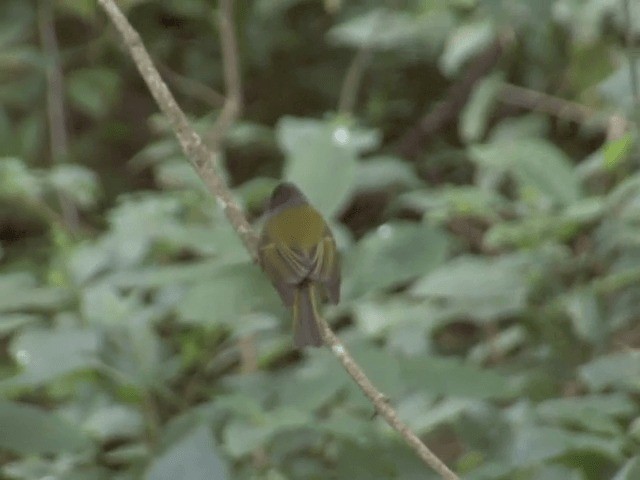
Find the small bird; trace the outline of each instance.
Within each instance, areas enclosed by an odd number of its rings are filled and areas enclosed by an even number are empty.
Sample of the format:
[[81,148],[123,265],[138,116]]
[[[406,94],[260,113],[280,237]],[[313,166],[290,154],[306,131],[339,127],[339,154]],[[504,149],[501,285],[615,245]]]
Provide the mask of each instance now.
[[323,341],[318,322],[320,301],[327,301],[335,305],[339,302],[341,279],[339,257],[333,235],[321,214],[311,206],[304,194],[292,183],[282,182],[274,190],[270,198],[265,223],[262,230],[259,243],[259,257],[262,268],[278,292],[284,304],[292,310],[295,347],[321,346]]

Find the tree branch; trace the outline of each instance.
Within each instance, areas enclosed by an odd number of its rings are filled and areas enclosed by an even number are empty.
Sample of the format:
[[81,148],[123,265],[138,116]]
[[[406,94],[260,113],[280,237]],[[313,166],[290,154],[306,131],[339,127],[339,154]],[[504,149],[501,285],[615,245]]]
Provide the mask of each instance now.
[[233,0],[220,0],[220,10],[218,14],[218,24],[222,54],[222,59],[226,98],[222,110],[215,123],[213,128],[207,137],[214,149],[218,148],[228,130],[240,115],[242,108],[242,92],[240,66],[233,17]]
[[626,20],[625,29],[625,35],[626,51],[630,76],[630,84],[633,100],[633,110],[630,118],[640,123],[640,81],[638,73],[637,55],[634,48],[633,29],[633,13],[631,10],[631,0],[622,0],[623,13]]
[[397,412],[389,403],[385,395],[375,387],[347,350],[339,339],[333,332],[324,318],[320,318],[324,340],[349,374],[374,405],[377,412],[385,419],[387,423],[403,437],[406,442],[418,455],[425,463],[438,473],[444,480],[459,480],[459,477],[442,462],[398,416]]
[[[41,0],[38,6],[38,26],[42,50],[48,60],[46,71],[47,85],[47,91],[46,95],[51,159],[54,163],[61,162],[67,159],[69,150],[64,101],[64,85],[57,39],[55,29],[55,22],[52,2],[48,0]],[[62,213],[63,220],[62,224],[69,228],[72,233],[79,229],[79,218],[77,209],[71,200],[62,192],[58,191],[57,195]]]
[[357,100],[362,78],[372,53],[370,47],[364,46],[357,51],[349,66],[342,85],[338,105],[338,112],[345,114],[351,114],[355,106]]
[[177,89],[182,90],[183,94],[196,98],[214,108],[219,108],[224,105],[225,99],[223,95],[200,82],[184,76],[162,63],[155,59],[155,64],[162,75],[166,77],[169,83],[174,85]]
[[609,140],[619,138],[629,127],[627,119],[617,114],[607,114],[587,106],[544,93],[511,84],[505,83],[500,90],[498,98],[503,103],[543,113],[578,123],[584,123],[590,120],[598,120],[609,132],[608,136]]
[[[101,6],[114,24],[121,35],[125,44],[139,71],[159,107],[168,119],[186,156],[209,190],[216,198],[253,259],[257,264],[257,255],[256,251],[257,237],[251,228],[237,202],[219,174],[217,165],[219,154],[208,149],[203,143],[201,138],[190,125],[186,116],[177,103],[156,69],[138,34],[129,23],[113,0],[98,0]],[[217,137],[222,138],[224,134],[220,133]]]
[[[156,70],[137,33],[130,25],[113,0],[98,0],[100,4],[121,34],[140,72],[159,106],[168,118],[186,155],[205,183],[210,191],[221,203],[230,221],[243,241],[251,256],[256,259],[256,236],[217,171],[216,155],[204,146],[199,136],[195,133]],[[323,319],[321,325],[325,339],[331,350],[389,425],[397,431],[426,464],[438,472],[444,480],[458,480],[458,478],[398,417],[397,413],[388,403],[385,396],[376,389]],[[227,89],[232,85],[240,86],[238,79],[232,74],[226,73]],[[222,12],[229,13],[231,0],[221,0]],[[222,63],[233,68],[234,60],[228,58]],[[225,36],[225,31],[221,28],[221,37]],[[231,22],[230,15],[225,21]]]

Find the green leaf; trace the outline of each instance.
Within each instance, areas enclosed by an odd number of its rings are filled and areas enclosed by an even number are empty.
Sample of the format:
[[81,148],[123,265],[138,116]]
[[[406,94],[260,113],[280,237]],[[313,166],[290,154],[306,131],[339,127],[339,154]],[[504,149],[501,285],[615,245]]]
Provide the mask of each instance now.
[[308,413],[291,406],[289,407],[266,412],[257,422],[251,422],[236,419],[230,422],[226,427],[223,434],[225,448],[232,457],[241,457],[250,453],[260,446],[265,446],[274,435],[293,429],[306,427],[312,421]]
[[423,391],[431,395],[443,395],[453,397],[480,399],[505,397],[509,392],[509,386],[506,378],[498,373],[487,369],[480,368],[469,363],[464,363],[457,359],[443,358],[431,356],[425,358],[418,357],[414,359],[406,360],[401,365],[409,384],[422,386]]
[[520,139],[516,141],[501,141],[472,147],[470,151],[473,157],[481,167],[488,171],[499,172],[509,172],[515,179],[519,187],[520,197],[532,204],[537,204],[546,209],[550,205],[568,205],[579,199],[582,195],[579,179],[568,157],[560,150],[552,144],[542,140],[530,139]]
[[395,222],[382,225],[361,240],[355,249],[350,250],[344,261],[345,295],[353,297],[388,288],[429,272],[438,266],[444,261],[448,247],[448,238],[443,232],[425,224],[402,222]]
[[640,442],[640,416],[638,416],[631,422],[629,426],[628,431],[629,438],[630,438],[636,442]]
[[[440,309],[428,302],[418,302],[405,296],[389,296],[380,298],[376,296],[366,300],[360,298],[353,307],[354,319],[361,330],[370,335],[379,335],[399,327],[411,325],[416,327],[421,334],[416,336],[414,331],[413,338],[405,338],[402,347],[419,346],[425,347],[425,338],[423,334],[430,331],[439,324],[437,320],[441,317]],[[428,322],[423,321],[422,318],[430,318]]]
[[468,358],[478,364],[483,364],[489,362],[497,356],[506,357],[514,351],[527,343],[528,337],[527,329],[523,326],[517,324],[510,327],[500,330],[497,334],[493,335],[485,341],[476,345],[471,351]]
[[342,375],[337,375],[332,366],[332,359],[328,355],[318,354],[311,354],[307,362],[294,369],[286,369],[277,375],[273,375],[272,380],[278,382],[275,391],[280,404],[284,406],[290,405],[294,408],[307,412],[312,412],[331,402],[349,383],[349,379]]
[[495,29],[491,20],[483,20],[475,23],[460,26],[453,34],[449,36],[445,49],[439,61],[440,68],[444,74],[451,77],[459,73],[468,60],[485,49],[495,37]]
[[228,468],[219,453],[214,439],[208,426],[204,425],[198,427],[185,436],[152,461],[144,476],[145,480],[173,480],[177,479],[186,480],[225,480],[230,478]]
[[91,0],[61,0],[59,3],[60,6],[70,13],[78,16],[82,21],[91,22],[95,18],[96,6],[95,2]]
[[611,387],[636,392],[640,392],[640,351],[636,350],[618,352],[598,357],[584,365],[580,367],[579,373],[582,380],[586,382],[589,387],[594,390],[602,390]]
[[448,262],[416,282],[410,291],[415,296],[435,299],[446,302],[453,309],[477,319],[488,320],[514,314],[525,308],[528,291],[527,279],[525,272],[528,262],[519,256],[506,256],[494,259],[470,256],[463,256]]
[[504,459],[508,453],[513,437],[513,427],[504,411],[488,402],[466,400],[467,406],[455,423],[456,432],[467,442],[469,452],[476,452],[488,459],[493,458]]
[[2,384],[17,385],[38,385],[53,381],[59,376],[86,369],[91,368],[97,354],[99,338],[96,332],[92,330],[69,327],[61,327],[54,330],[39,328],[34,328],[26,330],[13,339],[10,348],[11,354],[17,363],[23,367],[20,374],[6,380]]
[[634,413],[635,406],[628,396],[622,393],[612,393],[604,395],[589,395],[581,397],[558,398],[546,400],[538,405],[536,409],[539,415],[547,421],[564,424],[568,427],[576,427],[582,430],[605,435],[616,436],[622,433],[617,421],[618,418],[628,417]]
[[563,304],[570,319],[574,329],[578,337],[594,345],[602,345],[606,338],[606,325],[602,317],[596,296],[592,290],[581,289],[568,293],[563,299]]
[[619,138],[606,143],[603,149],[605,168],[610,171],[615,170],[627,159],[631,152],[635,143],[635,139],[632,133],[628,132]]
[[369,421],[365,418],[357,417],[351,412],[336,408],[332,408],[330,418],[323,418],[323,422],[318,425],[317,429],[331,436],[358,442],[364,438],[370,438],[376,435],[375,424]]
[[185,296],[178,306],[178,313],[182,321],[190,323],[194,322],[212,325],[225,325],[232,327],[238,323],[240,317],[265,309],[275,310],[282,307],[275,291],[265,276],[258,267],[252,264],[237,264],[220,267],[212,271],[209,278],[202,278],[196,283],[190,287]]
[[0,406],[0,449],[20,455],[47,454],[55,454],[81,450],[88,447],[87,440],[81,432],[79,428],[71,424],[54,414],[35,407],[11,402],[1,401]]
[[163,161],[158,165],[154,166],[155,177],[157,182],[166,190],[178,190],[182,189],[186,190],[190,189],[198,191],[204,190],[205,186],[193,167],[181,156],[174,159]]
[[537,113],[532,113],[516,117],[508,117],[498,122],[492,129],[489,136],[491,142],[496,142],[505,141],[512,142],[521,139],[544,137],[548,135],[550,130],[550,122],[548,117]]
[[142,307],[137,295],[128,295],[121,292],[112,285],[105,283],[95,283],[83,290],[80,305],[80,312],[85,320],[94,327],[117,326],[123,324]]
[[599,454],[613,461],[619,461],[624,444],[620,438],[605,437],[575,432],[558,428],[524,425],[519,430],[511,445],[510,452],[511,462],[521,467],[537,465],[569,453],[583,452]]
[[598,89],[601,95],[615,106],[627,113],[631,114],[635,105],[634,98],[631,71],[631,64],[636,71],[636,76],[640,77],[640,65],[636,62],[630,64],[627,60],[613,73],[598,85]]
[[533,468],[534,472],[530,479],[531,480],[583,480],[584,478],[581,471],[575,468],[571,468],[559,465],[539,465]]
[[416,187],[421,183],[412,166],[396,157],[390,156],[376,156],[368,158],[357,165],[356,182],[355,188],[359,191],[369,192],[370,191],[402,186]]
[[496,222],[485,235],[484,243],[488,248],[501,249],[512,247],[528,248],[548,244],[552,241],[565,242],[575,238],[583,231],[584,227],[600,219],[606,211],[604,202],[601,197],[582,198],[558,213],[535,212],[512,221]]
[[206,260],[189,263],[182,263],[142,267],[134,269],[117,272],[107,277],[106,283],[122,288],[157,288],[169,285],[192,284],[202,278],[209,278],[212,271],[221,266],[220,260],[216,259],[212,260]]
[[[398,356],[384,350],[372,342],[364,341],[352,342],[349,346],[352,355],[362,368],[376,387],[386,394],[396,398],[404,392],[405,386],[402,369],[403,365]],[[348,382],[347,387],[356,400],[355,401],[362,402],[365,406],[368,402],[362,392],[353,382]]]
[[477,216],[497,219],[497,211],[503,206],[507,204],[507,200],[494,190],[467,185],[465,186],[444,186],[437,189],[425,189],[417,190],[400,195],[398,203],[402,206],[423,212],[431,220],[439,222],[460,216]]
[[25,164],[21,159],[17,158],[5,157],[7,158],[0,158],[0,198],[18,199],[22,198],[29,199],[38,199],[42,194],[41,183],[30,169]]
[[425,398],[425,395],[417,394],[404,398],[397,406],[397,411],[400,418],[404,421],[417,433],[422,434],[426,434],[443,425],[453,425],[470,407],[474,402],[473,400],[454,398],[446,398],[439,402],[434,402]]
[[[302,190],[312,203],[325,217],[329,218],[339,213],[349,199],[355,182],[358,151],[363,148],[358,133],[349,127],[323,121],[285,117],[278,122],[277,129],[278,142],[287,154],[284,177],[296,184]],[[378,142],[374,139],[363,146],[370,148]]]
[[620,470],[616,474],[611,480],[635,480],[640,478],[640,455],[636,455],[628,460]]
[[101,118],[105,116],[114,104],[120,92],[120,78],[114,70],[104,67],[76,69],[67,75],[67,86],[69,97],[72,103],[86,114],[95,118]]
[[40,149],[43,148],[45,135],[45,128],[44,119],[39,116],[26,116],[21,122],[17,123],[16,128],[16,139],[20,146],[20,155],[24,158],[32,158],[35,156],[39,155]]
[[38,322],[42,318],[37,315],[21,313],[9,314],[4,314],[0,313],[0,336],[5,336],[24,327],[29,324]]
[[59,288],[38,287],[34,278],[31,274],[24,272],[19,272],[2,275],[0,275],[0,312],[5,311],[14,311],[26,309],[31,310],[54,310],[63,306],[70,300],[71,293],[65,289]]
[[131,407],[113,404],[101,407],[92,412],[83,424],[83,430],[87,432],[94,438],[104,441],[115,439],[130,438],[134,438],[144,432],[144,420],[141,412]]
[[97,177],[92,171],[79,165],[67,164],[60,164],[51,169],[48,175],[48,179],[52,186],[59,192],[63,193],[65,197],[70,199],[77,205],[84,208],[88,208],[94,206],[97,199],[98,189]]
[[446,10],[430,12],[426,14],[418,15],[405,11],[393,10],[382,8],[375,8],[366,13],[358,15],[331,28],[327,35],[330,42],[339,45],[344,45],[357,49],[364,48],[383,51],[391,50],[400,51],[413,47],[427,53],[435,52],[445,36],[452,22],[452,18]]
[[472,93],[471,97],[463,110],[459,127],[460,135],[465,142],[470,143],[480,140],[486,131],[492,113],[496,98],[502,86],[502,74],[492,74],[481,80]]
[[270,148],[274,146],[275,142],[273,130],[265,125],[246,120],[239,120],[231,128],[226,137],[227,142],[235,147],[266,147]]

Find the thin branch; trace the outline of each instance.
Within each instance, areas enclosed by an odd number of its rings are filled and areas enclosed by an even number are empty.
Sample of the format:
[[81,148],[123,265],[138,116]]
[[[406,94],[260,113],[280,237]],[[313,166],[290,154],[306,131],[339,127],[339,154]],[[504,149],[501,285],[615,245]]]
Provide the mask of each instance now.
[[590,107],[544,93],[511,84],[504,84],[499,94],[499,100],[504,103],[524,108],[541,112],[578,123],[583,123],[592,120],[600,121],[604,126],[608,126],[611,121],[621,124],[627,125],[628,121],[622,116],[615,114],[606,114]]
[[[258,358],[255,334],[250,334],[241,338],[238,343],[240,354],[240,372],[246,375],[255,373],[258,369]],[[264,446],[257,446],[251,453],[253,466],[257,469],[262,469],[269,465],[269,457]]]
[[638,77],[638,64],[633,43],[633,14],[631,10],[631,0],[622,0],[624,16],[626,20],[625,31],[626,29],[625,35],[626,49],[629,67],[631,88],[634,101],[634,113],[632,117],[635,121],[640,121],[640,80]]
[[352,113],[356,103],[363,75],[371,57],[371,48],[366,46],[359,49],[351,62],[349,66],[342,85],[338,105],[338,112],[345,114],[350,114]]
[[218,28],[219,28],[226,99],[221,112],[207,138],[214,149],[218,148],[225,134],[241,113],[243,101],[239,57],[233,18],[233,6],[234,0],[220,0],[220,10],[218,14]]
[[256,246],[257,238],[229,189],[218,172],[218,159],[219,153],[209,150],[203,143],[201,138],[190,125],[186,116],[177,103],[156,69],[138,34],[129,23],[113,0],[98,0],[101,6],[114,24],[121,35],[125,44],[139,71],[159,107],[169,120],[180,144],[186,156],[209,190],[219,202],[227,217],[245,245],[253,260],[257,262]]
[[459,480],[458,476],[447,467],[398,416],[397,412],[390,405],[385,395],[378,390],[372,383],[347,350],[339,339],[333,332],[327,322],[321,317],[321,325],[325,342],[329,345],[333,354],[337,357],[345,369],[375,406],[376,410],[386,421],[389,425],[399,433],[425,463],[447,480]]
[[[233,200],[231,193],[217,172],[216,155],[207,149],[198,135],[194,132],[166,86],[162,81],[142,43],[139,36],[116,5],[113,0],[99,0],[100,4],[121,34],[139,70],[156,101],[171,123],[186,155],[205,183],[210,191],[222,204],[229,219],[243,241],[251,256],[256,259],[256,236],[246,220],[243,213]],[[376,389],[323,319],[321,325],[327,343],[347,371],[375,406],[376,409],[389,425],[397,431],[426,464],[435,470],[446,480],[458,480],[458,477],[439,460],[407,425],[402,422],[383,394]],[[231,11],[223,7],[231,0],[222,0],[223,11]],[[232,75],[227,75],[227,81],[231,83]]]
[[[53,5],[50,0],[41,0],[38,7],[38,25],[42,49],[48,61],[46,70],[47,84],[47,90],[46,94],[51,156],[52,162],[61,162],[67,159],[69,150],[64,101],[64,84],[57,39],[55,29],[55,23]],[[79,228],[79,217],[75,204],[61,192],[57,193],[65,225],[73,232]]]
[[191,96],[207,104],[213,108],[219,108],[223,106],[225,98],[222,94],[200,82],[180,74],[156,59],[155,62],[159,70],[164,77],[178,89],[183,91],[184,94]]

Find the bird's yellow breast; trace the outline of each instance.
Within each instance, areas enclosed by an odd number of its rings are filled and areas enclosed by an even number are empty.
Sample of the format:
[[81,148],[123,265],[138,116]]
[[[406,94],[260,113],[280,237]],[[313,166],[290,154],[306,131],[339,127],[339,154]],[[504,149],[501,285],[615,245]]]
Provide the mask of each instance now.
[[297,248],[305,250],[313,248],[322,240],[326,227],[325,221],[317,211],[308,205],[301,205],[286,209],[270,218],[267,222],[266,228],[269,236],[273,241],[279,242],[283,242],[292,248]]

